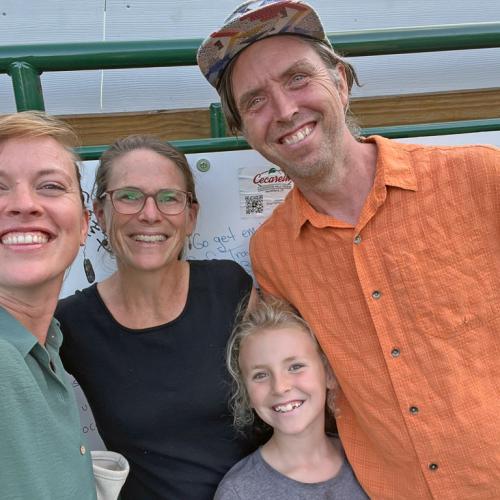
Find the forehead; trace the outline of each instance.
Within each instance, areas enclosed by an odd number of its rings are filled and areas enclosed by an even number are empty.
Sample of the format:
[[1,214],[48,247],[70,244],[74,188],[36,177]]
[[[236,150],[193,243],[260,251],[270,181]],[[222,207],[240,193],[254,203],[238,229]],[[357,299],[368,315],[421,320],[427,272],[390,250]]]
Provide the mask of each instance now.
[[114,159],[111,165],[111,169],[109,179],[109,189],[113,189],[125,185],[129,186],[142,187],[148,184],[156,189],[164,187],[175,187],[183,189],[187,186],[183,175],[180,169],[172,160],[149,149],[136,149]]
[[278,363],[288,358],[309,356],[310,357],[320,359],[316,344],[309,333],[297,326],[290,326],[277,329],[264,329],[250,335],[243,340],[240,347],[240,360],[249,364],[267,364]]
[[253,86],[263,84],[269,79],[277,79],[292,66],[301,60],[306,60],[314,65],[319,64],[323,66],[321,59],[312,46],[298,36],[288,35],[277,35],[255,42],[244,50],[238,57],[234,65],[231,77],[231,82],[234,95],[240,95]]
[[66,171],[76,178],[76,169],[73,155],[62,145],[58,141],[51,137],[20,137],[7,139],[0,142],[0,169],[4,170],[10,168],[15,169],[17,174],[26,173],[32,174],[38,171],[45,171],[48,169],[61,169]]

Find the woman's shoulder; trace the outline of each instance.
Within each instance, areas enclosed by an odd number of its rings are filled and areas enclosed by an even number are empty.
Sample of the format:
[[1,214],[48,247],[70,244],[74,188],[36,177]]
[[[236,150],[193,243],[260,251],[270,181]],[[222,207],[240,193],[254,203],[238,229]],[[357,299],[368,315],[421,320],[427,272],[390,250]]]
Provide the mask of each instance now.
[[191,270],[195,278],[204,279],[209,279],[214,283],[218,284],[241,283],[250,286],[252,279],[240,264],[232,260],[217,260],[195,260],[189,261]]
[[69,314],[73,315],[81,311],[89,311],[90,303],[98,299],[97,288],[97,284],[95,283],[87,288],[80,290],[76,290],[74,294],[70,295],[59,300],[57,306],[54,316],[59,320],[61,316],[65,316]]
[[209,271],[218,272],[224,271],[231,272],[246,273],[242,266],[234,260],[226,259],[211,259],[209,260],[189,260],[190,266]]

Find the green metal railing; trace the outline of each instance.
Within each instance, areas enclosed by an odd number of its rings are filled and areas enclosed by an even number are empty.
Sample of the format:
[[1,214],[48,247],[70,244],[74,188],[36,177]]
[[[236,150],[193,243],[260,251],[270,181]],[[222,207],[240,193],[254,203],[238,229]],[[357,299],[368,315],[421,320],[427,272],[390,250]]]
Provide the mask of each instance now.
[[[178,66],[196,65],[196,52],[202,40],[197,39],[170,40],[52,44],[15,45],[0,47],[0,73],[11,75],[17,110],[45,109],[40,75],[44,72]],[[337,50],[349,57],[454,50],[461,50],[500,47],[500,22],[357,31],[329,34],[329,39]],[[390,137],[403,137],[500,130],[500,119],[484,120],[366,129],[362,133],[377,133]],[[226,130],[219,103],[210,106],[212,139],[173,142],[186,152],[231,150],[249,148],[243,138],[225,138]],[[102,147],[81,149],[82,155],[88,159],[97,157]]]

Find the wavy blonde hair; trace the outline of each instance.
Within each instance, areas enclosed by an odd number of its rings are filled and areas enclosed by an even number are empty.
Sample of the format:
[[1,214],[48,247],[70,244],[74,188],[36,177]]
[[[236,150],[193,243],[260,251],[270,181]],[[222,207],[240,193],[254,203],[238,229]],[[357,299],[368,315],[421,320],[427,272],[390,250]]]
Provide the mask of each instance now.
[[[268,329],[279,329],[289,327],[297,328],[308,334],[313,342],[321,358],[326,370],[331,370],[327,359],[309,325],[289,303],[274,297],[267,297],[266,300],[262,300],[251,310],[242,315],[242,319],[238,322],[233,330],[227,345],[226,354],[226,365],[232,380],[231,396],[229,402],[233,417],[234,426],[241,431],[246,430],[256,422],[262,427],[262,423],[251,407],[249,397],[242,374],[239,361],[243,340],[256,333]],[[334,402],[335,388],[327,390],[327,412],[331,417],[334,413]]]

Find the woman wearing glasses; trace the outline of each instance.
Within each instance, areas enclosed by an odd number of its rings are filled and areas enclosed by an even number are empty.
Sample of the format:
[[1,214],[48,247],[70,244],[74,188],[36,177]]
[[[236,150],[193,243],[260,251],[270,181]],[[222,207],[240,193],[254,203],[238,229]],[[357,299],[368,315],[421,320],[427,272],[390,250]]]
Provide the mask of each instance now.
[[122,492],[122,499],[211,499],[221,478],[230,467],[248,452],[249,444],[233,433],[228,409],[224,349],[234,321],[238,303],[253,290],[251,278],[233,261],[185,261],[180,258],[187,238],[194,230],[199,207],[196,197],[193,177],[184,154],[151,136],[130,136],[115,143],[103,154],[96,174],[94,212],[116,260],[117,270],[109,278],[61,301],[56,314],[64,334],[63,360],[68,371],[74,375],[83,389],[92,408],[99,432],[108,448],[122,453],[129,460],[131,471]]

